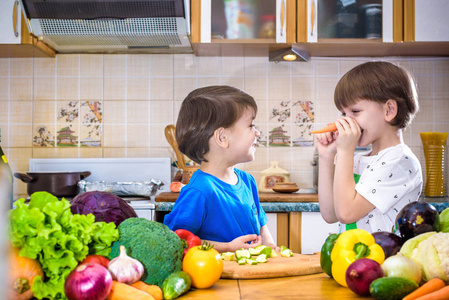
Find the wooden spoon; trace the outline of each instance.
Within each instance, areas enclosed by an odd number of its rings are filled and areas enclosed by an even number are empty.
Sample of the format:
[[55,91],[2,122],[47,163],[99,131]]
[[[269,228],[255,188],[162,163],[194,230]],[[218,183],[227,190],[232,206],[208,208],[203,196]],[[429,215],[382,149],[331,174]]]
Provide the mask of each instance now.
[[175,125],[171,124],[165,127],[165,136],[169,144],[170,144],[174,151],[177,159],[177,163],[179,168],[183,170],[186,165],[186,161],[185,163],[184,155],[179,150],[175,135],[175,129],[176,129]]

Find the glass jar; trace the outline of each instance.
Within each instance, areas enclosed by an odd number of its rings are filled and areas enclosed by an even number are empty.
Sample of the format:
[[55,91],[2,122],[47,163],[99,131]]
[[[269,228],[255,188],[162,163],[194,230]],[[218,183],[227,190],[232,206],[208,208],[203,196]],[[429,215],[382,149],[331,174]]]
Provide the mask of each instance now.
[[262,17],[261,15],[261,20],[259,33],[259,37],[262,38],[275,38],[276,36],[276,31],[275,33],[276,27],[276,16],[274,15],[263,15]]

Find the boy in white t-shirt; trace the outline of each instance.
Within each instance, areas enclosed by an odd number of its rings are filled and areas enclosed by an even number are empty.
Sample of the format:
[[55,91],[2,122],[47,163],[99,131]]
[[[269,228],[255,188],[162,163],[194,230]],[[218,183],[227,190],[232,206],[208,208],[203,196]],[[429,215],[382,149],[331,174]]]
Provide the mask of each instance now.
[[[411,121],[419,108],[415,85],[411,75],[404,69],[391,63],[378,61],[365,63],[355,67],[344,75],[338,83],[334,95],[335,106],[341,111],[343,117],[336,120],[337,132],[317,134],[317,147],[319,155],[319,176],[318,193],[321,214],[326,222],[333,223],[338,221],[346,225],[345,229],[360,228],[370,232],[381,231],[393,231],[395,220],[398,213],[408,202],[418,201],[422,188],[422,173],[420,163],[408,146],[403,143],[402,132]],[[354,155],[356,146],[363,147],[372,146],[371,151]]]

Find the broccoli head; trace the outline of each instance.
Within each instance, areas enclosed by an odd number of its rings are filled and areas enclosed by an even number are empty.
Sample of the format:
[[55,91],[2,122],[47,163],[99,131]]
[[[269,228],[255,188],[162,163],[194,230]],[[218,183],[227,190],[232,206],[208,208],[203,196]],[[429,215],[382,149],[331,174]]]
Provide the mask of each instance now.
[[119,239],[112,244],[112,250],[109,256],[110,260],[120,255],[120,245],[125,246],[127,254],[128,255],[140,261],[143,265],[145,270],[141,280],[151,285],[157,285],[161,288],[164,281],[171,273],[182,270],[182,264],[183,246],[180,238],[166,226],[161,223],[141,218],[128,218],[118,226],[119,235]]

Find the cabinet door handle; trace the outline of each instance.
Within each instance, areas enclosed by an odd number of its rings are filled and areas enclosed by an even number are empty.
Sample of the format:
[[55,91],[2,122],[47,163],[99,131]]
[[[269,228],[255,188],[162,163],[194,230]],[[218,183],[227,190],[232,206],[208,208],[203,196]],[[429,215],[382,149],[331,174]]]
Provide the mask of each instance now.
[[313,0],[311,2],[311,17],[310,15],[311,21],[311,36],[315,35],[314,34],[315,17],[315,1]]
[[284,34],[285,15],[285,0],[282,0],[281,3],[280,20],[280,36],[283,36]]
[[13,14],[12,18],[13,22],[13,28],[15,37],[18,37],[19,35],[18,29],[19,25],[18,23],[20,20],[19,12],[20,13],[19,1],[17,0],[14,3],[13,10]]

